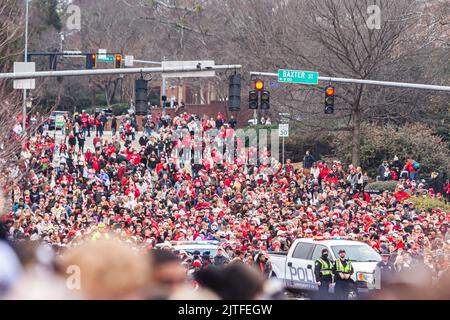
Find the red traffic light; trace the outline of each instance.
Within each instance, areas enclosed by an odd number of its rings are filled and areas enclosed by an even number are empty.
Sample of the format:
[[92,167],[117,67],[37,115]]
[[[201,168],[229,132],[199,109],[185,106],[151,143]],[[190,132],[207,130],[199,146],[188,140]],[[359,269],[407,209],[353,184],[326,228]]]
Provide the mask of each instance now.
[[326,95],[329,96],[333,96],[335,94],[335,90],[334,87],[327,87],[326,90]]
[[122,60],[122,56],[120,55],[116,55],[116,60],[118,61]]
[[258,90],[263,90],[264,88],[264,82],[262,81],[256,81],[255,84],[255,89]]

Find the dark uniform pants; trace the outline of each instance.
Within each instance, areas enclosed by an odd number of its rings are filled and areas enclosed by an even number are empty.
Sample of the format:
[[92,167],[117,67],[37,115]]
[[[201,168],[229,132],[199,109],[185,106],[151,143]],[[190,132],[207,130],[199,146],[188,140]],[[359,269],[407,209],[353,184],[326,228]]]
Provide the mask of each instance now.
[[335,295],[337,300],[348,300],[348,298],[350,287],[350,281],[346,280],[337,280],[335,286]]
[[323,279],[320,281],[321,283],[319,287],[319,298],[323,299],[328,298],[329,298],[329,289],[331,282],[331,280],[325,280]]

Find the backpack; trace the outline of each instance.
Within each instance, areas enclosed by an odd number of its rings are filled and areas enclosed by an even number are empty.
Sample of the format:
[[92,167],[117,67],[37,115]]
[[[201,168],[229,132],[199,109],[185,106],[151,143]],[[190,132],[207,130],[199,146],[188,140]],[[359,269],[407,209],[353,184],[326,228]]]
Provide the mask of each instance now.
[[421,169],[420,168],[420,164],[416,161],[414,161],[412,165],[415,170]]

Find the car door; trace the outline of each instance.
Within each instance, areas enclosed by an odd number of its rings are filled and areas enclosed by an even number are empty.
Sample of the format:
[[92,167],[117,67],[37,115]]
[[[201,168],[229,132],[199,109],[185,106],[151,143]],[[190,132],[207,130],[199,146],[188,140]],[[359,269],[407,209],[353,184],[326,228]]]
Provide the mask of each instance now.
[[[310,268],[312,268],[314,275],[315,261],[319,258],[320,258],[322,254],[322,250],[328,248],[324,245],[320,245],[318,244],[313,248],[310,262],[307,267]],[[315,278],[315,274],[314,276],[314,280],[316,280]]]
[[292,253],[292,255],[287,257],[286,273],[286,282],[287,286],[292,288],[299,289],[308,290],[315,289],[315,285],[313,271],[312,269],[308,269],[308,265],[311,264],[310,261],[311,254],[314,247],[314,244],[307,242],[298,242]]

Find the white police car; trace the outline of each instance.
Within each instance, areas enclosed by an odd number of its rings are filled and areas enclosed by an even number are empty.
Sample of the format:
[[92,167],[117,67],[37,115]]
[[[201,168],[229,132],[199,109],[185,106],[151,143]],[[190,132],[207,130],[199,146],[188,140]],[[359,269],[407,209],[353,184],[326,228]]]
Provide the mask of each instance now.
[[[314,261],[319,258],[323,249],[327,248],[329,252],[329,259],[334,261],[339,257],[338,252],[342,249],[346,250],[347,257],[352,263],[354,269],[354,273],[351,278],[354,282],[354,286],[351,291],[352,294],[365,293],[376,288],[376,265],[381,260],[381,256],[367,244],[362,242],[347,240],[327,240],[323,238],[304,238],[295,240],[288,252],[280,253],[268,253],[272,264],[272,271],[271,276],[281,280],[287,289],[299,291],[317,291],[318,289],[314,273]],[[334,286],[332,285],[329,290],[334,292]]]
[[213,241],[207,240],[209,241],[172,241],[169,243],[161,243],[156,245],[155,248],[161,249],[166,246],[170,246],[173,250],[178,251],[183,251],[187,253],[192,258],[194,251],[200,251],[200,256],[204,254],[202,253],[209,252],[210,257],[214,257],[216,255],[219,245],[219,241]]

